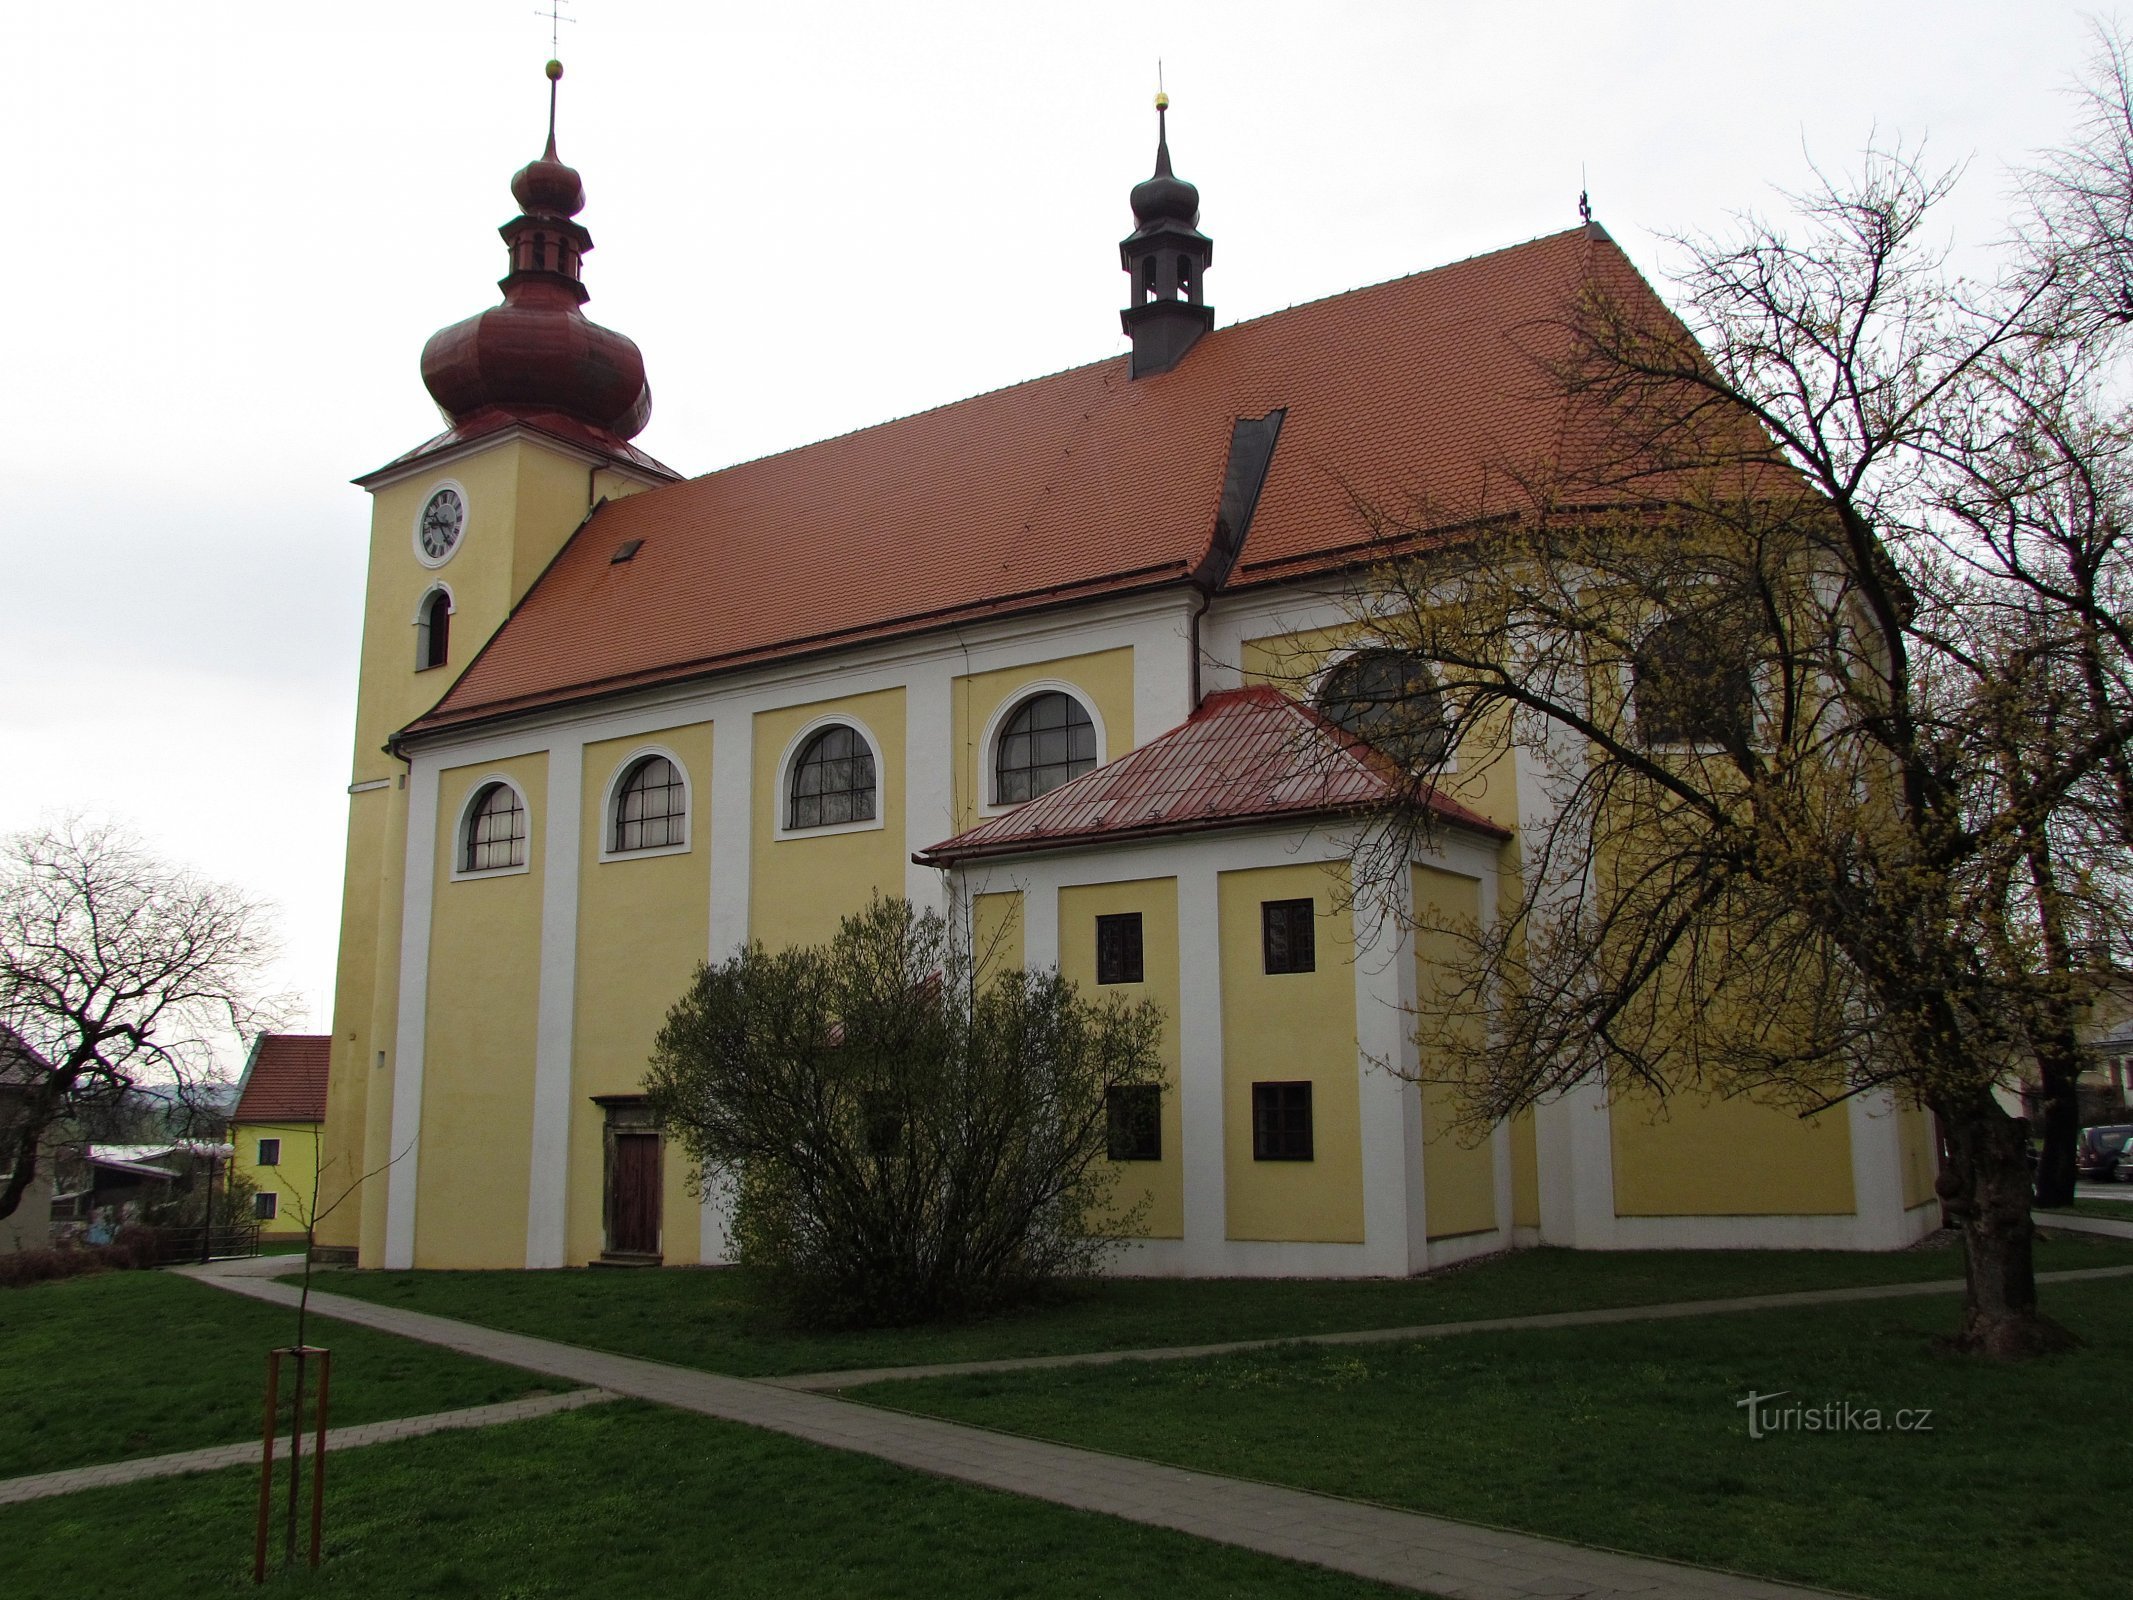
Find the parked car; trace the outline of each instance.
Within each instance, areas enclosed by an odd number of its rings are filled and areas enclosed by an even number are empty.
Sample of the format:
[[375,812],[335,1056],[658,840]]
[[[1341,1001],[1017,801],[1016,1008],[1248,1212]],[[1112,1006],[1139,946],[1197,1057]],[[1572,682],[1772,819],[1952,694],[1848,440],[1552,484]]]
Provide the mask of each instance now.
[[2077,1178],[2092,1182],[2133,1181],[2133,1160],[2122,1164],[2121,1155],[2133,1157],[2133,1151],[2127,1148],[2133,1141],[2133,1123],[2092,1127],[2082,1130],[2076,1149]]

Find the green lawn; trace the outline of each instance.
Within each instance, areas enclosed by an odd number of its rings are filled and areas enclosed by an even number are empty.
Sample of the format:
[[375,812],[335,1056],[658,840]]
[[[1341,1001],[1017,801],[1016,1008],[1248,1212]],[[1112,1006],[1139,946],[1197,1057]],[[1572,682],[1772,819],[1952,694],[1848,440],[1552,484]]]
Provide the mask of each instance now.
[[[0,1478],[258,1438],[267,1349],[293,1342],[295,1313],[163,1272],[112,1272],[0,1292]],[[334,1351],[331,1403],[334,1423],[380,1420],[497,1401],[570,1385],[351,1326],[314,1319],[309,1337]]]
[[[881,1404],[1215,1472],[1269,1480],[1461,1518],[1896,1600],[1985,1595],[2040,1600],[2124,1600],[2125,1554],[2108,1487],[2129,1453],[2117,1440],[2083,1443],[2082,1420],[2118,1416],[2133,1350],[2133,1280],[2061,1286],[2050,1293],[2052,1311],[2090,1341],[2078,1354],[2013,1368],[1941,1355],[1931,1340],[1949,1325],[1949,1302],[1906,1300],[1630,1325],[1483,1334],[1399,1345],[1283,1348],[1213,1359],[885,1383],[855,1392]],[[1883,1432],[1782,1432],[1751,1440],[1740,1399],[1783,1392],[1776,1405],[1844,1402],[1881,1411]],[[1930,1432],[1895,1432],[1897,1409],[1931,1408]]]
[[[2075,1199],[2070,1207],[2053,1209],[2068,1210],[2076,1214],[2111,1218],[2117,1220],[2133,1221],[2133,1199],[2101,1198],[2082,1196]],[[2040,1225],[2048,1226],[2051,1211],[2040,1210],[2033,1214]]]
[[[1528,1250],[1428,1278],[1363,1280],[1100,1280],[1039,1309],[970,1324],[844,1334],[795,1332],[756,1307],[743,1272],[673,1269],[657,1272],[323,1272],[314,1288],[598,1348],[735,1374],[756,1375],[1202,1343],[1808,1289],[1961,1277],[1961,1257],[1953,1247],[1882,1254],[1847,1252],[1587,1252]],[[2040,1270],[2133,1263],[2133,1242],[2072,1235],[2039,1243]],[[1931,1314],[1952,1319],[1952,1300]]]
[[48,1600],[128,1600],[292,1592],[361,1596],[579,1600],[644,1596],[881,1597],[885,1600],[1059,1600],[1147,1595],[1158,1583],[1166,1600],[1246,1596],[1280,1600],[1388,1600],[1395,1591],[1179,1535],[980,1490],[731,1424],[619,1403],[474,1433],[448,1434],[349,1452],[331,1461],[326,1559],[315,1580],[301,1572],[254,1591],[248,1579],[256,1479],[245,1471],[111,1488],[0,1509],[8,1593]]

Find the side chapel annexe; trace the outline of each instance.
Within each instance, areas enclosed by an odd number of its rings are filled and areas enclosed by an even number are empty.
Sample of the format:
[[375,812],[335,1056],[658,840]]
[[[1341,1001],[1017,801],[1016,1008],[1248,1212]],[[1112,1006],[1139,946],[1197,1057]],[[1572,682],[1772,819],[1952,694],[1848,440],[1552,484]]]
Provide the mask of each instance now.
[[[583,183],[555,153],[553,67],[548,148],[514,178],[502,303],[432,337],[421,367],[446,431],[360,480],[375,501],[328,1116],[328,1173],[386,1172],[327,1225],[365,1264],[500,1267],[726,1259],[720,1198],[697,1199],[643,1110],[639,1084],[653,1033],[696,963],[742,944],[821,940],[875,889],[966,912],[1007,957],[1157,1000],[1166,1017],[1163,1087],[1113,1106],[1122,1197],[1150,1202],[1124,1271],[1403,1274],[1511,1244],[1895,1246],[1931,1221],[1931,1155],[1922,1119],[1868,1096],[1808,1123],[1740,1102],[1675,1106],[1666,1120],[1580,1092],[1463,1146],[1442,1099],[1368,1065],[1413,1057],[1402,1014],[1433,971],[1430,943],[1348,913],[1342,826],[1390,780],[1366,707],[1419,669],[1370,646],[1322,586],[1366,551],[1355,502],[1484,506],[1491,462],[1541,458],[1564,421],[1521,346],[1591,275],[1664,311],[1599,225],[1217,329],[1196,190],[1173,173],[1161,101],[1155,173],[1132,190],[1133,229],[1120,245],[1130,353],[687,481],[631,444],[651,406],[638,347],[585,317]],[[1546,814],[1539,783],[1510,758],[1454,777],[1437,843],[1402,886],[1414,905],[1486,920],[1524,822]]]

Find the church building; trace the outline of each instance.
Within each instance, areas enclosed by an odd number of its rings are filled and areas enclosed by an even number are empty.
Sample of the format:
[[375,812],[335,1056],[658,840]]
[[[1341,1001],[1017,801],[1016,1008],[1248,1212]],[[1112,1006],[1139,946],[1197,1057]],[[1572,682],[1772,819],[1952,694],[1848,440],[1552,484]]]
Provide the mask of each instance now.
[[1481,507],[1502,493],[1493,466],[1546,452],[1566,404],[1537,381],[1531,340],[1592,272],[1651,294],[1597,223],[1236,324],[1217,325],[1197,189],[1174,174],[1160,99],[1154,174],[1133,187],[1121,253],[1130,353],[690,479],[633,446],[652,404],[639,347],[586,317],[584,187],[555,149],[553,63],[548,148],[514,177],[502,303],[430,337],[420,367],[446,429],[357,481],[374,497],[325,1146],[324,1200],[371,1173],[319,1232],[367,1266],[507,1268],[727,1260],[726,1214],[647,1115],[640,1088],[655,1033],[699,961],[825,938],[877,890],[968,919],[989,950],[1161,1008],[1164,1084],[1123,1111],[1112,1145],[1123,1203],[1147,1202],[1115,1270],[1168,1274],[1405,1275],[1512,1245],[1897,1248],[1937,1222],[1929,1124],[1885,1095],[1860,1095],[1810,1120],[1738,1099],[1614,1105],[1594,1086],[1473,1136],[1445,1090],[1414,1082],[1413,1010],[1433,979],[1432,920],[1487,921],[1548,794],[1514,754],[1444,779],[1436,821],[1376,916],[1349,891],[1355,836],[1392,781],[1357,706],[1413,666],[1374,642],[1343,594],[1374,548],[1359,506]]

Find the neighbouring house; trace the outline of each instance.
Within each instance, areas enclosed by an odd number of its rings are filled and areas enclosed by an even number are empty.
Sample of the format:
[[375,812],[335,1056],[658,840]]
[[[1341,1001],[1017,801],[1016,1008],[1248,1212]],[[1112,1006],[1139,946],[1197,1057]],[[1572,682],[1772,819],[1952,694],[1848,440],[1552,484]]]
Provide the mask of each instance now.
[[327,1105],[328,1035],[265,1033],[255,1041],[244,1070],[230,1124],[233,1175],[248,1178],[255,1187],[251,1205],[263,1240],[302,1238],[309,1227]]
[[[11,1215],[0,1219],[0,1253],[40,1247],[50,1242],[53,1193],[52,1153],[48,1147],[39,1153],[38,1171]],[[11,1030],[0,1026],[0,1131],[13,1128],[27,1093],[44,1066],[36,1052]]]
[[[1360,507],[1410,507],[1432,538],[1526,509],[1512,465],[1553,451],[1578,422],[1544,373],[1570,307],[1595,277],[1662,318],[1667,312],[1599,223],[1219,328],[1204,293],[1213,250],[1159,123],[1154,174],[1131,189],[1123,352],[1103,360],[689,479],[634,446],[651,404],[638,346],[585,318],[583,183],[550,147],[513,178],[503,303],[433,335],[420,368],[446,430],[360,479],[373,508],[324,1140],[332,1174],[384,1173],[330,1219],[321,1240],[381,1267],[557,1267],[607,1259],[719,1263],[731,1253],[720,1185],[698,1194],[645,1111],[640,1083],[656,1031],[697,965],[747,946],[819,942],[879,891],[978,927],[986,948],[1164,1011],[1164,1084],[1117,1106],[1120,1199],[1146,1219],[1118,1269],[1179,1274],[1407,1274],[1512,1246],[1898,1248],[1938,1224],[1930,1121],[1886,1092],[1860,1093],[1810,1119],[1742,1098],[1613,1103],[1591,1082],[1473,1139],[1442,1090],[1378,1069],[1417,1061],[1407,1017],[1443,967],[1416,923],[1488,919],[1555,794],[1521,749],[1452,774],[1384,917],[1353,906],[1351,824],[1386,792],[1390,743],[1366,710],[1387,691],[1430,696],[1428,665],[1390,647],[1337,591],[1377,548]],[[1021,306],[995,227],[949,249],[968,300],[943,319],[943,336],[973,339]],[[792,350],[831,383],[865,348],[810,349],[811,319],[794,312]]]

